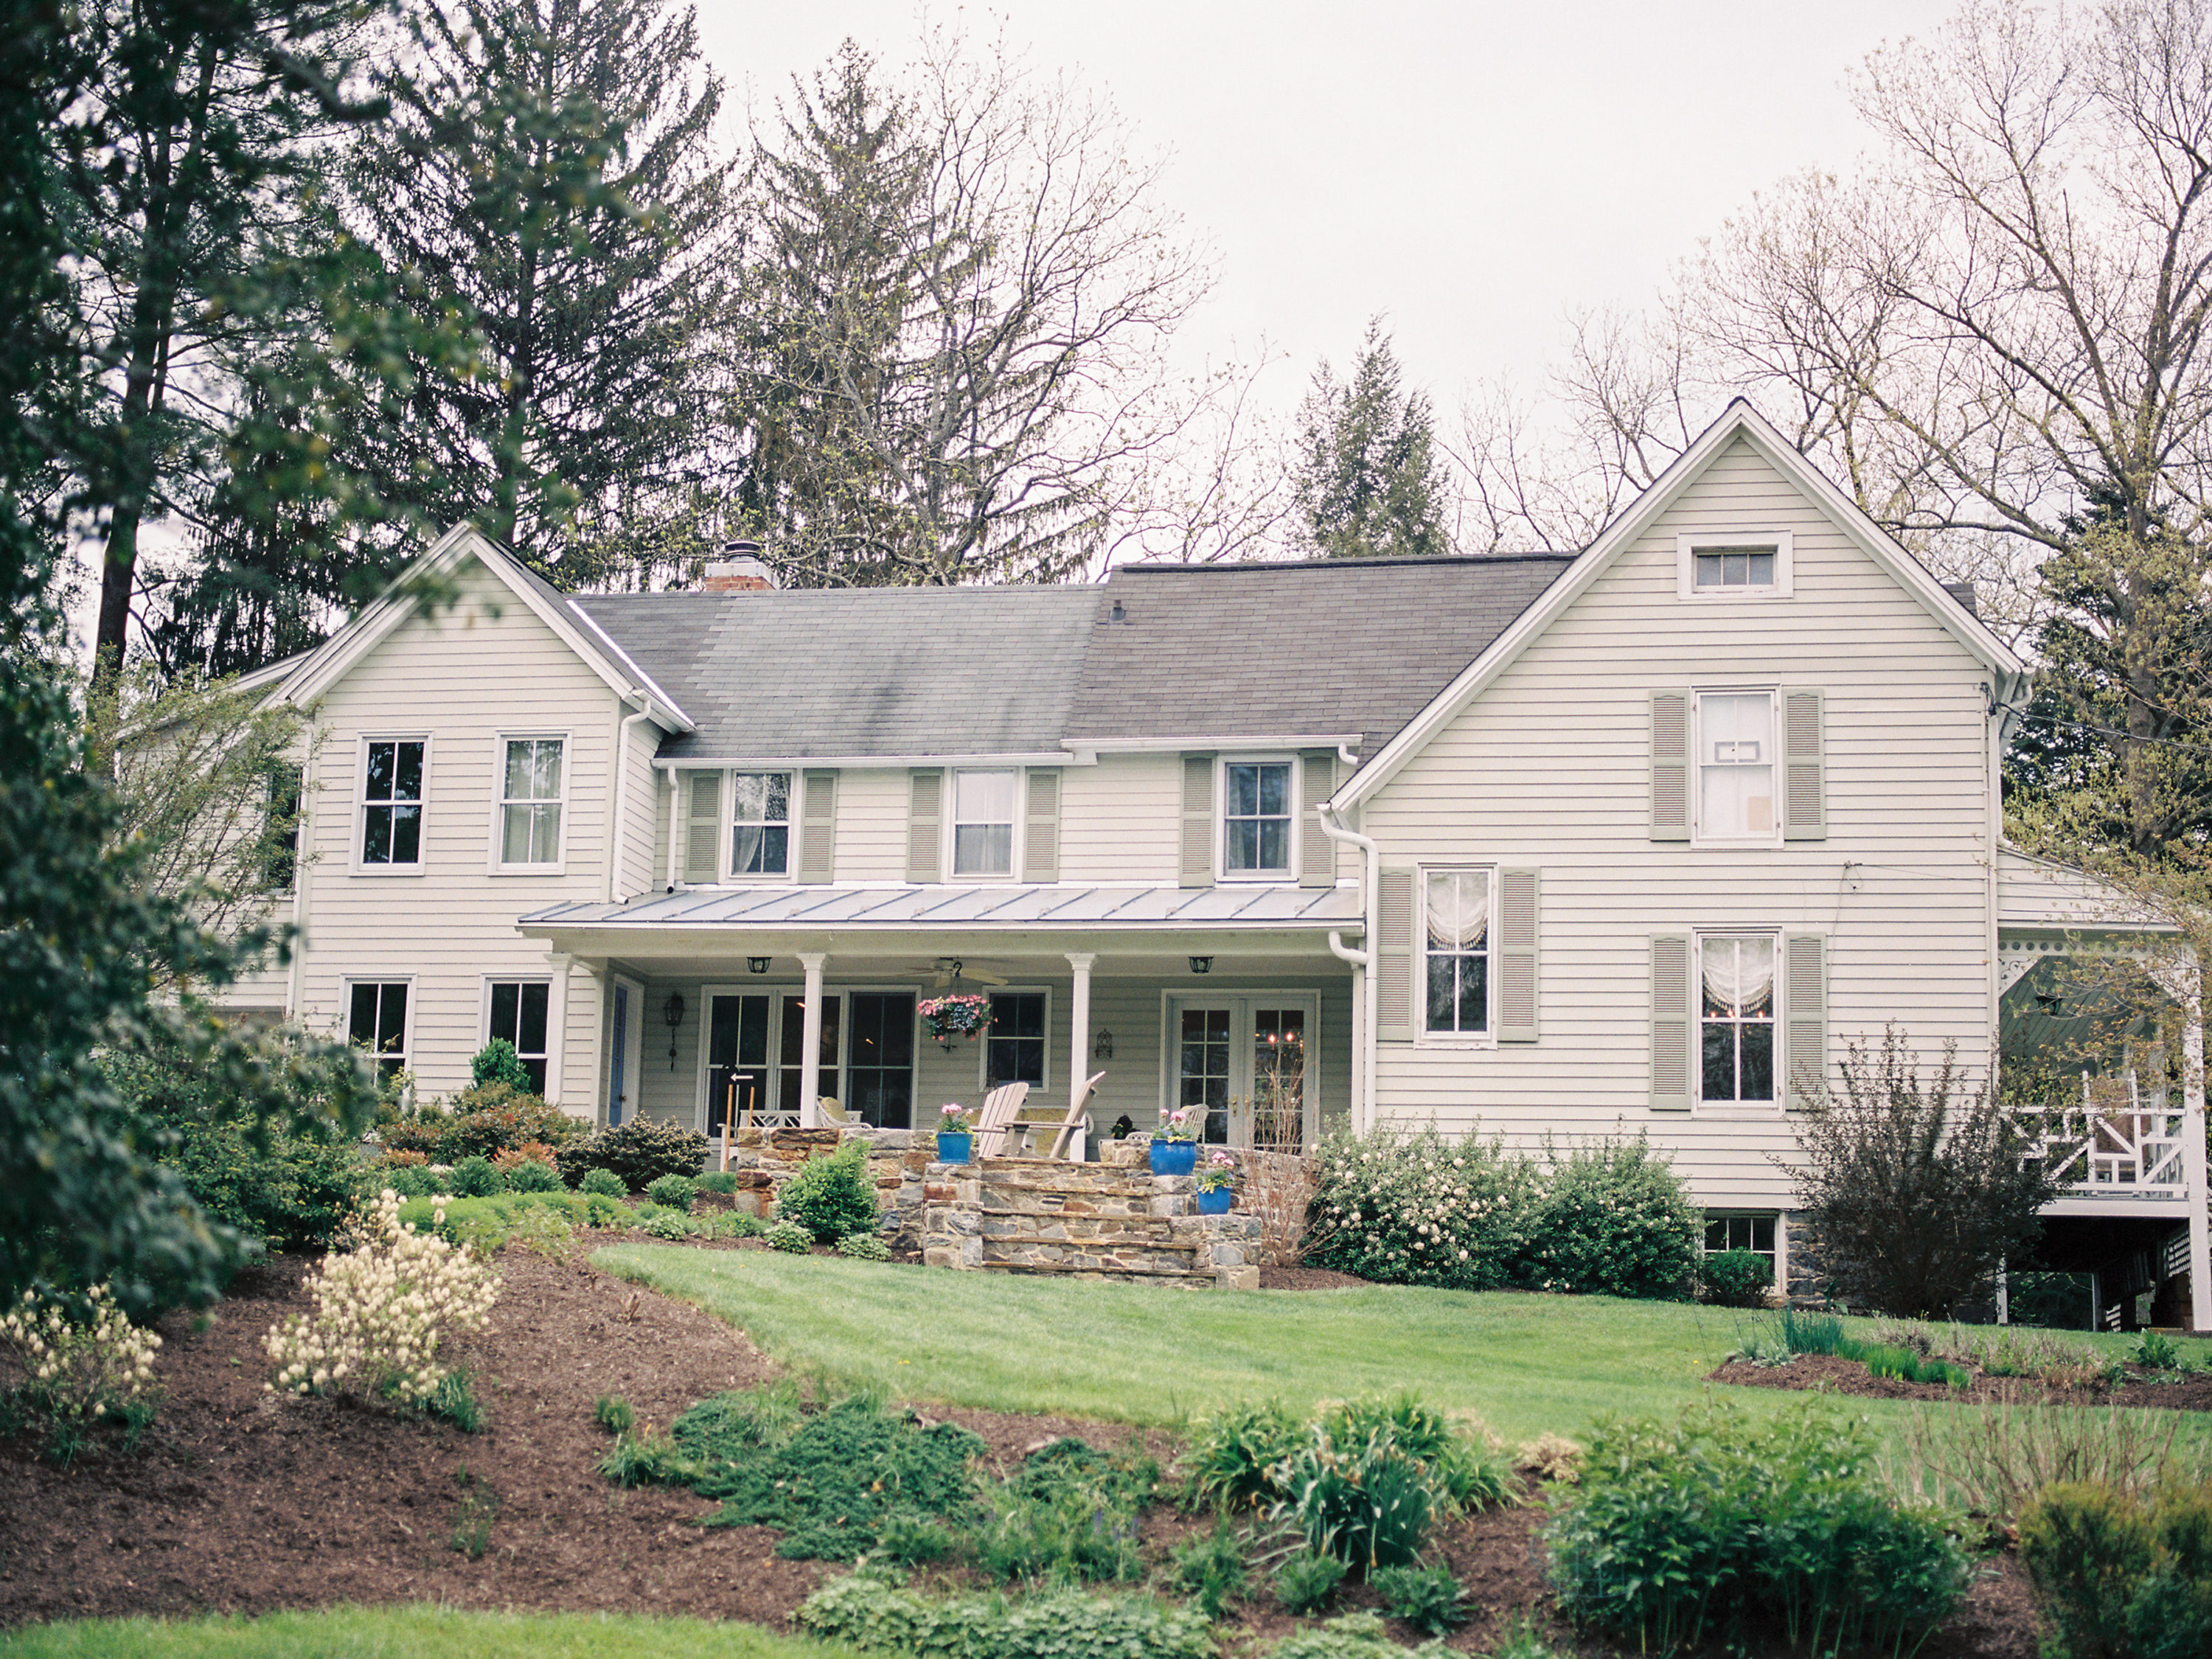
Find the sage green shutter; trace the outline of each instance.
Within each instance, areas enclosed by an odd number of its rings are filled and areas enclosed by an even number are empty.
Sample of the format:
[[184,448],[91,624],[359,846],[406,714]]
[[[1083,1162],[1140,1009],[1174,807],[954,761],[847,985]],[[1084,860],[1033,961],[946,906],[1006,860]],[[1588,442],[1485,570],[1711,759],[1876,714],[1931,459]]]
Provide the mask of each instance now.
[[1653,1110],[1686,1112],[1692,1108],[1696,1085],[1696,1059],[1692,992],[1692,941],[1687,933],[1653,935],[1650,940],[1650,1106]]
[[907,860],[907,880],[915,883],[934,883],[942,879],[942,826],[944,774],[939,769],[916,769],[910,774],[910,802]]
[[1538,959],[1540,881],[1537,869],[1502,867],[1498,873],[1498,901],[1494,934],[1497,969],[1496,1016],[1498,1040],[1503,1042],[1535,1042],[1538,1039]]
[[1690,838],[1690,754],[1691,697],[1686,692],[1651,692],[1650,701],[1650,839],[1655,842],[1687,842]]
[[1784,1099],[1796,1105],[1826,1082],[1827,1067],[1826,941],[1823,934],[1790,934],[1784,940],[1783,1009],[1784,1017],[1784,1054],[1787,1087]]
[[718,771],[695,771],[682,775],[688,779],[685,850],[683,877],[688,884],[713,884],[721,879],[724,866],[721,848],[721,774]]
[[1037,769],[1028,771],[1026,811],[1024,836],[1024,879],[1031,882],[1056,882],[1059,878],[1059,839],[1061,773],[1058,769]]
[[1317,810],[1334,791],[1335,756],[1328,751],[1310,751],[1302,756],[1301,830],[1299,884],[1305,887],[1331,887],[1336,883],[1336,843],[1322,829]]
[[1814,841],[1826,839],[1824,734],[1824,696],[1819,690],[1788,689],[1782,691],[1784,772],[1784,840]]
[[1420,943],[1416,933],[1416,872],[1406,868],[1380,872],[1377,890],[1377,939],[1370,943],[1373,967],[1375,1016],[1378,1037],[1387,1040],[1410,1040],[1414,1035],[1413,994]]
[[835,770],[811,770],[804,772],[799,860],[797,879],[803,883],[827,883],[833,880],[837,774]]
[[1191,754],[1183,756],[1179,864],[1181,886],[1200,887],[1213,884],[1215,872],[1214,757],[1211,754]]

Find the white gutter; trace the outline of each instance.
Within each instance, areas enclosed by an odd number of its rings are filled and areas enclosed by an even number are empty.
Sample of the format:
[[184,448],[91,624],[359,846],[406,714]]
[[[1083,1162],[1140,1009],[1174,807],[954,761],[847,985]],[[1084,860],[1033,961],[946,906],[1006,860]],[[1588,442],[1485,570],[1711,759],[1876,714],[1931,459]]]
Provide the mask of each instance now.
[[1361,742],[1364,732],[1295,734],[1265,733],[1062,740],[1062,748],[1084,758],[1083,763],[1092,763],[1100,753],[1139,754],[1189,751],[1237,751],[1281,749],[1333,748],[1343,754],[1350,745]]
[[974,752],[934,755],[906,753],[890,755],[741,756],[716,757],[690,755],[655,758],[654,767],[665,771],[704,770],[830,769],[902,769],[916,767],[978,766],[981,765],[1057,767],[1085,763],[1062,751]]
[[612,793],[613,816],[611,853],[605,886],[607,903],[622,902],[626,896],[617,895],[626,834],[627,761],[633,726],[653,716],[654,704],[651,695],[641,686],[633,686],[623,700],[641,699],[642,706],[637,712],[623,719],[619,725],[615,783]]
[[1332,803],[1325,803],[1317,808],[1316,817],[1325,834],[1338,843],[1352,845],[1364,854],[1361,887],[1365,949],[1356,952],[1343,945],[1340,933],[1332,931],[1328,939],[1332,953],[1355,966],[1354,1000],[1364,1018],[1358,1022],[1361,1053],[1359,1097],[1354,1102],[1353,1123],[1354,1132],[1365,1132],[1375,1121],[1376,1090],[1378,1070],[1378,1048],[1371,991],[1371,969],[1381,946],[1376,908],[1379,877],[1379,849],[1373,840],[1343,826]]

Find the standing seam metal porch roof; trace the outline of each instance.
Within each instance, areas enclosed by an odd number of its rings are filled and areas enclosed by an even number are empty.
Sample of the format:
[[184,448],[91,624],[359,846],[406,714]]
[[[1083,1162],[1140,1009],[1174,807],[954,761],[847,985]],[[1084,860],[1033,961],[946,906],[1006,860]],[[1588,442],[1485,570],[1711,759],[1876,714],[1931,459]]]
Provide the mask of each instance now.
[[524,931],[590,928],[773,930],[909,928],[1133,929],[1168,933],[1184,928],[1358,928],[1364,923],[1358,893],[1350,887],[1309,889],[1272,885],[1203,887],[1073,886],[1014,884],[983,886],[903,884],[695,889],[623,904],[565,904],[525,915],[517,922]]

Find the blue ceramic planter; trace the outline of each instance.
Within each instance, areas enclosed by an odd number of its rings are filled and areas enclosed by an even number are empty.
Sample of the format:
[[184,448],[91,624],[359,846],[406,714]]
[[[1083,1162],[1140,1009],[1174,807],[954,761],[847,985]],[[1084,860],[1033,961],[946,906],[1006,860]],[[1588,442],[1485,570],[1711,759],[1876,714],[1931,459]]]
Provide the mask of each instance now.
[[970,1162],[972,1148],[972,1133],[939,1132],[936,1137],[939,1161],[943,1164],[965,1164]]
[[1233,1188],[1225,1186],[1215,1189],[1201,1191],[1196,1194],[1198,1212],[1206,1215],[1225,1214],[1232,1208],[1234,1198]]
[[1187,1176],[1192,1173],[1195,1166],[1198,1148],[1195,1140],[1166,1140],[1154,1138],[1149,1144],[1150,1168],[1154,1175]]

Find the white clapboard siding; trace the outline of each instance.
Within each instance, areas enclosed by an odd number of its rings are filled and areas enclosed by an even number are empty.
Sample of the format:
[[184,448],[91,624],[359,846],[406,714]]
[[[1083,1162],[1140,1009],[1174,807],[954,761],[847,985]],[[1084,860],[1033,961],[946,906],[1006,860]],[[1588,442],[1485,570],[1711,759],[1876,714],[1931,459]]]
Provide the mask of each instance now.
[[[552,976],[550,949],[516,933],[519,915],[562,902],[598,902],[606,891],[611,777],[618,712],[614,693],[518,599],[477,565],[460,573],[457,605],[406,622],[326,691],[318,713],[325,734],[307,807],[307,945],[301,968],[301,1017],[312,1028],[344,1032],[346,979],[413,979],[410,1059],[421,1096],[450,1095],[468,1084],[470,1059],[483,1041],[483,984],[488,978]],[[359,738],[364,733],[430,738],[422,875],[365,876],[352,873]],[[567,732],[563,871],[560,874],[489,875],[503,733]],[[596,981],[579,968],[564,1003],[568,1047],[560,1066],[561,1104],[580,1115],[594,1109],[599,1092]],[[657,741],[649,725],[634,730],[634,744],[649,750]]]
[[1178,754],[1133,756],[1103,756],[1096,766],[1068,766],[1061,774],[1060,880],[1072,884],[1130,882],[1171,885],[1177,884],[1182,761]]
[[839,883],[895,883],[905,880],[910,775],[902,769],[842,769],[838,776],[834,879]]
[[[1707,1204],[1784,1205],[1790,1183],[1766,1159],[1794,1144],[1781,1117],[1729,1121],[1650,1111],[1650,942],[1653,934],[1735,927],[1826,935],[1831,1060],[1850,1036],[1876,1036],[1893,1018],[1931,1056],[1950,1038],[1970,1066],[1986,1064],[1989,1017],[1985,668],[1747,447],[1739,442],[1477,700],[1364,808],[1362,825],[1391,860],[1524,866],[1541,871],[1540,1041],[1485,1049],[1384,1042],[1378,1093],[1385,1114],[1533,1143],[1545,1132],[1598,1135],[1648,1129]],[[1816,689],[1823,694],[1826,838],[1747,852],[1653,842],[1651,826],[1651,693],[1672,688],[1730,684]],[[1789,599],[1687,602],[1676,595],[1676,534],[1783,531],[1794,532],[1795,596]]]

